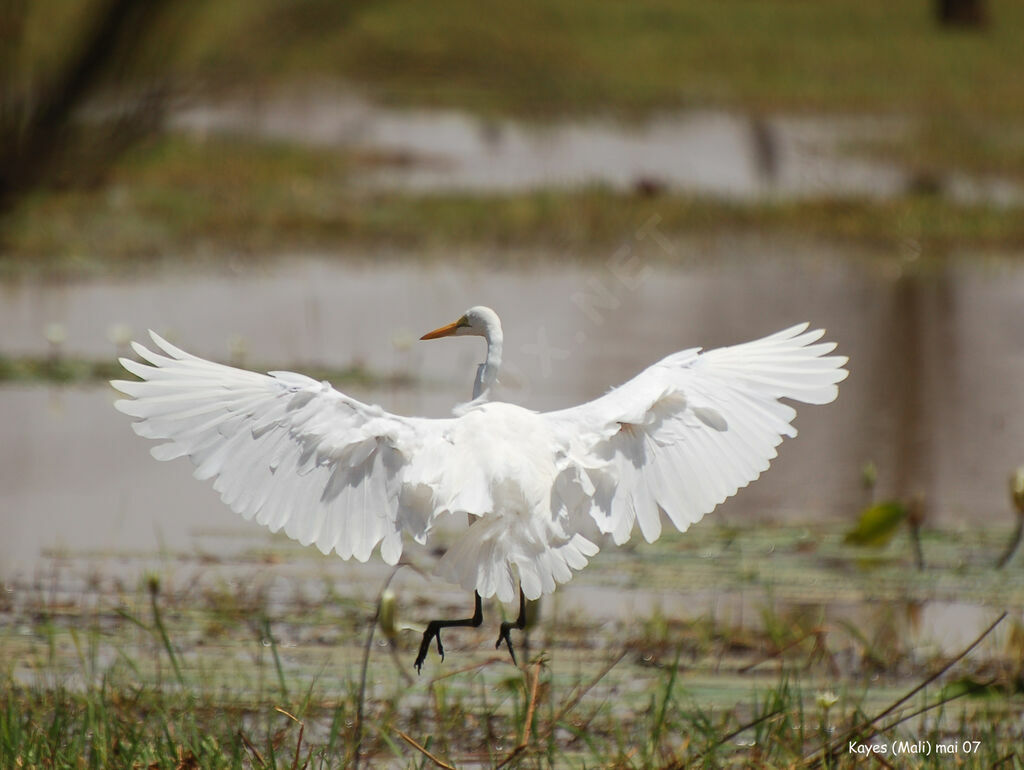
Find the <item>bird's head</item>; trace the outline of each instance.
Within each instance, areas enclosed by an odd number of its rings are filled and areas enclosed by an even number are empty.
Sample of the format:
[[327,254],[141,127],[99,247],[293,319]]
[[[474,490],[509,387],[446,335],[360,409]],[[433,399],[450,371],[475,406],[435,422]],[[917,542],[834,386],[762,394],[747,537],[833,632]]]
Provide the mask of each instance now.
[[475,306],[466,311],[460,318],[453,322],[425,334],[419,339],[428,340],[451,336],[480,336],[490,339],[495,336],[496,331],[500,334],[501,325],[497,313],[493,310],[484,306]]

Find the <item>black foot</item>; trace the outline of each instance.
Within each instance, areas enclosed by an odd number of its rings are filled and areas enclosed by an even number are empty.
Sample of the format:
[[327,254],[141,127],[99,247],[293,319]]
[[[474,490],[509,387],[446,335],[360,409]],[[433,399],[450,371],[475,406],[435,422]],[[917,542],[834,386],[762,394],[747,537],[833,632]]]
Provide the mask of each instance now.
[[438,653],[443,662],[444,656],[444,651],[440,635],[441,625],[441,621],[430,621],[425,631],[414,666],[419,674],[428,652],[431,639],[436,638]]
[[436,639],[438,653],[443,661],[444,651],[440,635],[440,631],[444,628],[453,627],[479,627],[482,622],[482,606],[480,594],[475,592],[475,610],[472,618],[457,620],[436,620],[430,621],[424,633],[414,666],[419,674],[430,647],[431,640]]
[[501,623],[499,636],[495,645],[496,650],[499,648],[503,640],[506,644],[514,665],[518,666],[514,650],[509,633],[511,629],[524,630],[526,625],[525,602],[525,596],[520,588],[520,604],[519,613],[516,621],[512,622],[505,621]]

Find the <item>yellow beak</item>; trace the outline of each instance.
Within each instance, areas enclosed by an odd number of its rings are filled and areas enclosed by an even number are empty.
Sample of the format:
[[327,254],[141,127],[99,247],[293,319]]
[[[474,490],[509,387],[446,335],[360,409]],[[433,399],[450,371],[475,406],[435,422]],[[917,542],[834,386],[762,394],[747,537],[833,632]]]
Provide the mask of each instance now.
[[449,324],[436,329],[425,334],[419,339],[423,340],[430,340],[454,335],[457,329],[466,325],[464,316]]

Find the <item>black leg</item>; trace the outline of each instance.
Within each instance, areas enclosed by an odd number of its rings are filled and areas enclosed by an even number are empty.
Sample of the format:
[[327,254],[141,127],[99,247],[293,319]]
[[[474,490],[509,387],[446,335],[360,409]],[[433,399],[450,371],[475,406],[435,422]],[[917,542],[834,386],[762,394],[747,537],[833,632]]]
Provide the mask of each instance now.
[[526,624],[525,597],[521,588],[519,594],[520,602],[519,613],[517,619],[513,622],[506,621],[501,623],[499,636],[495,645],[495,649],[499,648],[503,640],[506,643],[514,664],[518,666],[516,658],[509,634],[510,630],[514,628],[520,630],[525,629]]
[[436,638],[438,652],[442,660],[444,659],[444,651],[441,640],[440,633],[441,629],[451,627],[477,627],[481,625],[483,619],[481,598],[478,592],[475,592],[475,609],[472,618],[456,620],[431,620],[424,633],[417,657],[414,664],[415,668],[420,672],[430,646],[430,641]]

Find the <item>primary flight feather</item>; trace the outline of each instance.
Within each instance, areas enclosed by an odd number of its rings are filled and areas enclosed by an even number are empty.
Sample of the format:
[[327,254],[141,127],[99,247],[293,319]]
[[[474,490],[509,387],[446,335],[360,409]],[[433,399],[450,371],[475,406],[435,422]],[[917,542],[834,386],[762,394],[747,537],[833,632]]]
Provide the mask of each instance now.
[[[366,561],[376,547],[389,565],[399,562],[405,534],[423,544],[442,514],[468,514],[470,525],[436,565],[438,574],[484,597],[513,601],[517,583],[531,600],[565,582],[597,553],[600,534],[609,534],[617,545],[627,541],[636,526],[648,542],[661,535],[662,513],[681,532],[767,469],[783,437],[797,435],[791,424],[796,411],[781,399],[821,405],[835,400],[847,358],[830,354],[836,345],[819,341],[824,332],[799,324],[759,340],[706,352],[695,348],[670,355],[600,398],[572,408],[543,413],[488,399],[501,362],[502,330],[495,311],[477,306],[424,338],[471,335],[487,339],[487,357],[477,370],[473,400],[445,419],[407,418],[361,402],[309,377],[289,372],[254,373],[194,357],[151,332],[157,351],[132,343],[142,362],[123,358],[120,363],[141,381],[114,381],[113,386],[130,398],[115,402],[118,410],[138,419],[133,427],[140,436],[166,441],[151,450],[158,460],[189,456],[198,479],[209,479],[232,510],[326,553]],[[418,667],[429,641],[425,635]]]

